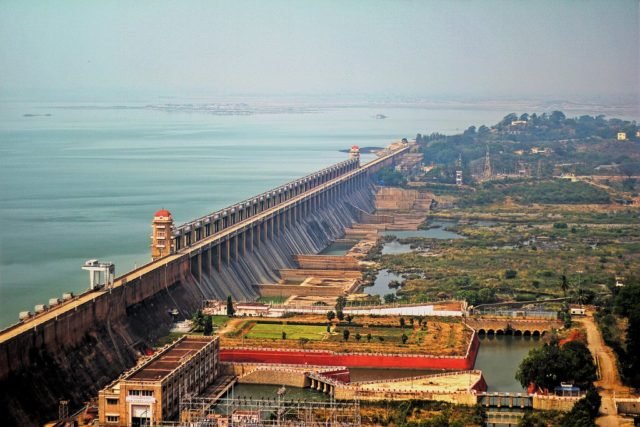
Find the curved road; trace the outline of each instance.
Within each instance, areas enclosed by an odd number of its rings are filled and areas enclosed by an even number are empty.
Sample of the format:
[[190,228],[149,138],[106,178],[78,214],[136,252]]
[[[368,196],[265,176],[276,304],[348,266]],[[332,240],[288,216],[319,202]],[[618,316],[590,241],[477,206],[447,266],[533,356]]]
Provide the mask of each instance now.
[[596,420],[596,425],[605,427],[633,426],[633,422],[629,423],[617,415],[614,403],[614,396],[622,394],[626,395],[630,392],[629,388],[623,385],[618,374],[616,360],[615,356],[610,348],[606,346],[600,332],[595,323],[592,313],[588,313],[588,316],[577,321],[585,327],[587,334],[588,346],[594,358],[599,365],[599,379],[595,383],[596,386],[602,399],[600,410],[600,415]]

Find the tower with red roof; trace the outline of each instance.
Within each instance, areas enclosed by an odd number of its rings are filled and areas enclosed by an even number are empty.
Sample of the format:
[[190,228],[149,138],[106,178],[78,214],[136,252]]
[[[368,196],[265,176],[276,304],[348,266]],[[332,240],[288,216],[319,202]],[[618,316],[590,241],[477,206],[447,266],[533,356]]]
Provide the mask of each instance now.
[[161,209],[155,213],[152,223],[151,248],[151,254],[153,260],[166,256],[172,253],[174,249],[173,244],[172,235],[174,224],[171,213],[165,209]]
[[360,150],[358,146],[357,145],[353,145],[350,150],[349,154],[349,158],[358,160],[358,164],[360,160]]

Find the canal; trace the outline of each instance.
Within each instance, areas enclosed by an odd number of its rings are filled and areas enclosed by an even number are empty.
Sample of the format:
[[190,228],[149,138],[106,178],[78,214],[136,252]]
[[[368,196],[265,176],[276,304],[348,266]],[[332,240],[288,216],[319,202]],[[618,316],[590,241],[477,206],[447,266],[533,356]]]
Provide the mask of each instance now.
[[520,393],[525,391],[515,378],[515,374],[521,361],[525,358],[530,350],[542,345],[540,338],[536,337],[526,337],[518,336],[503,335],[499,336],[480,336],[481,343],[475,365],[475,369],[481,370],[487,384],[489,392],[516,392]]

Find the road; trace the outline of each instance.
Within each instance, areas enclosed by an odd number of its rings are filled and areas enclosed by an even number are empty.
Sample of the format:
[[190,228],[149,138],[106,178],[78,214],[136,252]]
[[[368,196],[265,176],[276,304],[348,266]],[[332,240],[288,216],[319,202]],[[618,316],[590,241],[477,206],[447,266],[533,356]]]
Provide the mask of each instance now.
[[596,386],[602,399],[600,410],[600,415],[596,420],[597,426],[608,427],[633,426],[632,421],[630,424],[616,414],[615,406],[613,401],[615,394],[628,394],[630,390],[622,384],[617,370],[616,359],[611,349],[605,344],[600,332],[595,323],[592,312],[586,317],[582,318],[579,322],[584,326],[587,332],[588,347],[592,354],[599,364],[599,379],[595,383]]

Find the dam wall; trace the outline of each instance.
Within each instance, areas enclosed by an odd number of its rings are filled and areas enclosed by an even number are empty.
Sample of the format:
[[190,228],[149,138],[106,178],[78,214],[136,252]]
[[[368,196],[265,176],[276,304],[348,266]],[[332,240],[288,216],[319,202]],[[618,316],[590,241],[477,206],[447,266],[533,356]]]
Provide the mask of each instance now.
[[4,425],[37,425],[57,417],[59,399],[69,399],[70,413],[79,408],[124,370],[133,366],[137,357],[149,350],[156,339],[166,334],[174,319],[169,312],[177,310],[180,318],[188,318],[202,305],[202,299],[226,298],[230,294],[235,300],[250,300],[257,296],[255,284],[276,281],[278,269],[295,267],[294,255],[316,253],[342,235],[344,229],[356,221],[361,211],[372,212],[374,200],[370,174],[381,167],[393,164],[399,150],[373,162],[370,167],[348,170],[331,180],[323,182],[251,218],[228,227],[223,231],[195,242],[177,252],[148,264],[117,278],[111,288],[89,291],[32,318],[4,330],[0,335],[0,412],[7,421]]

